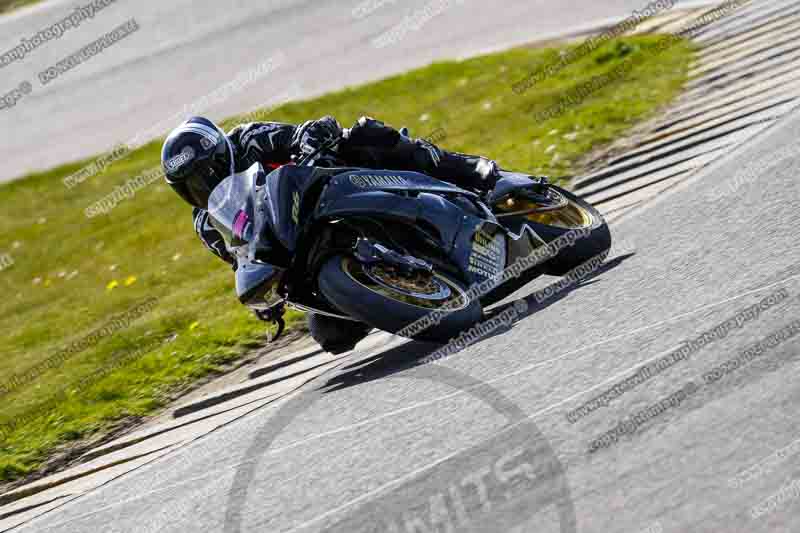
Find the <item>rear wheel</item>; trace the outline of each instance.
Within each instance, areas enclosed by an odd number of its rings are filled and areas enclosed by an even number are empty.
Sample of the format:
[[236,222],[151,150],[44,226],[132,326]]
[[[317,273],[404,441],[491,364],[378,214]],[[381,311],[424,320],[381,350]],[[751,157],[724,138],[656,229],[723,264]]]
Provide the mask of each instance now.
[[469,301],[463,284],[440,273],[418,273],[413,276],[404,276],[385,265],[365,265],[348,256],[337,255],[328,260],[321,269],[318,279],[320,290],[332,304],[350,316],[382,330],[421,340],[447,341],[479,320],[482,312],[480,302]]
[[596,208],[579,197],[559,187],[548,185],[549,205],[538,209],[535,203],[525,198],[510,198],[493,206],[499,217],[506,214],[530,211],[534,212],[522,216],[526,222],[544,241],[548,243],[571,231],[578,230],[588,230],[588,235],[576,240],[572,246],[563,247],[556,256],[542,265],[542,271],[548,275],[563,276],[571,270],[595,257],[608,252],[611,246],[611,235],[606,221]]

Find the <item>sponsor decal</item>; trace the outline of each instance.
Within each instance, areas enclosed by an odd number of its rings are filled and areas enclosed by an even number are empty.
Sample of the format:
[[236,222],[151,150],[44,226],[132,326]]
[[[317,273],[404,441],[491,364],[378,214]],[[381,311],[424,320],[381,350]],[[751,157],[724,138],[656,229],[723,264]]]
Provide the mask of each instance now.
[[356,175],[354,174],[349,176],[350,182],[354,185],[361,188],[384,187],[401,186],[405,187],[409,186],[409,182],[404,177],[397,175],[371,175],[367,174],[361,175]]
[[293,194],[293,203],[291,215],[293,221],[297,226],[299,223],[300,201],[300,197],[299,192],[295,191]]
[[469,258],[468,270],[473,273],[477,274],[486,278],[492,278],[501,272],[505,261],[505,243],[501,234],[493,236],[480,229],[473,235],[472,248]]
[[168,160],[165,165],[167,170],[170,172],[173,172],[177,170],[182,166],[193,159],[195,155],[194,150],[188,146],[183,149],[181,153]]
[[234,222],[233,230],[234,236],[238,239],[242,239],[246,232],[249,225],[249,217],[247,213],[242,210],[236,216]]

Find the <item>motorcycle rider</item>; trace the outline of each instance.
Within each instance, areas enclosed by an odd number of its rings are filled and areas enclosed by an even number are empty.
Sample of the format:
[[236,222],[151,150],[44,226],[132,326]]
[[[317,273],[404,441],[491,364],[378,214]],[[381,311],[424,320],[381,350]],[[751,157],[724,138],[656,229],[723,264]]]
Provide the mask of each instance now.
[[[318,120],[308,121],[298,126],[274,122],[250,123],[239,125],[226,134],[210,120],[200,117],[190,118],[172,131],[165,141],[162,151],[162,164],[167,182],[193,209],[194,228],[201,240],[210,251],[236,268],[235,259],[227,249],[222,236],[210,222],[207,207],[211,191],[225,178],[259,163],[268,171],[293,162],[292,158],[311,153],[331,139],[344,137],[334,152],[337,162],[342,165],[377,169],[417,171],[462,187],[487,191],[492,189],[498,177],[498,167],[494,161],[481,157],[445,151],[425,140],[410,138],[405,130],[401,132],[370,117],[361,117],[349,131],[345,131],[334,117],[326,116]],[[351,349],[368,334],[370,327],[365,324],[309,313],[308,319],[311,335],[327,352],[340,353]],[[259,313],[259,318],[268,319]]]

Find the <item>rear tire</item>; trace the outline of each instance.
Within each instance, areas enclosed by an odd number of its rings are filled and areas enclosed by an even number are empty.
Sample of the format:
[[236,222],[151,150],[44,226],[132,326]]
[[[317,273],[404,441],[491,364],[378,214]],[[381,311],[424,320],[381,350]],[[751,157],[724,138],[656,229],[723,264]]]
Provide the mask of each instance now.
[[[438,287],[443,296],[438,299],[434,297],[426,300],[415,300],[397,289],[393,293],[391,287],[374,282],[374,273],[351,257],[337,255],[328,260],[321,269],[318,278],[319,290],[335,307],[350,316],[373,327],[392,333],[399,333],[418,340],[446,342],[481,319],[483,309],[478,301],[466,302],[464,284],[439,273],[434,273],[431,283]],[[439,314],[438,323],[424,324],[424,329],[402,332],[403,329],[427,317],[432,317],[434,312],[450,301],[458,304],[453,311]],[[412,301],[419,301],[425,305],[415,305]]]

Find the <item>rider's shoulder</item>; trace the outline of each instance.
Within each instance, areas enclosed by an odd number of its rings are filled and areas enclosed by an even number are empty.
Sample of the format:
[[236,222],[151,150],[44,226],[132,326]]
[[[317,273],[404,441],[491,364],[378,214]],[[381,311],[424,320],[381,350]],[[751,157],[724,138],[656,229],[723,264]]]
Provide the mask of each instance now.
[[260,135],[268,135],[274,132],[286,129],[294,130],[296,126],[291,124],[278,122],[250,122],[240,124],[236,126],[227,133],[228,137],[235,141],[247,142],[250,137]]
[[296,126],[292,124],[273,121],[266,121],[262,122],[255,122],[241,123],[231,129],[228,133],[229,136],[237,132],[253,132],[259,130],[263,130],[280,129],[288,127],[295,128]]

